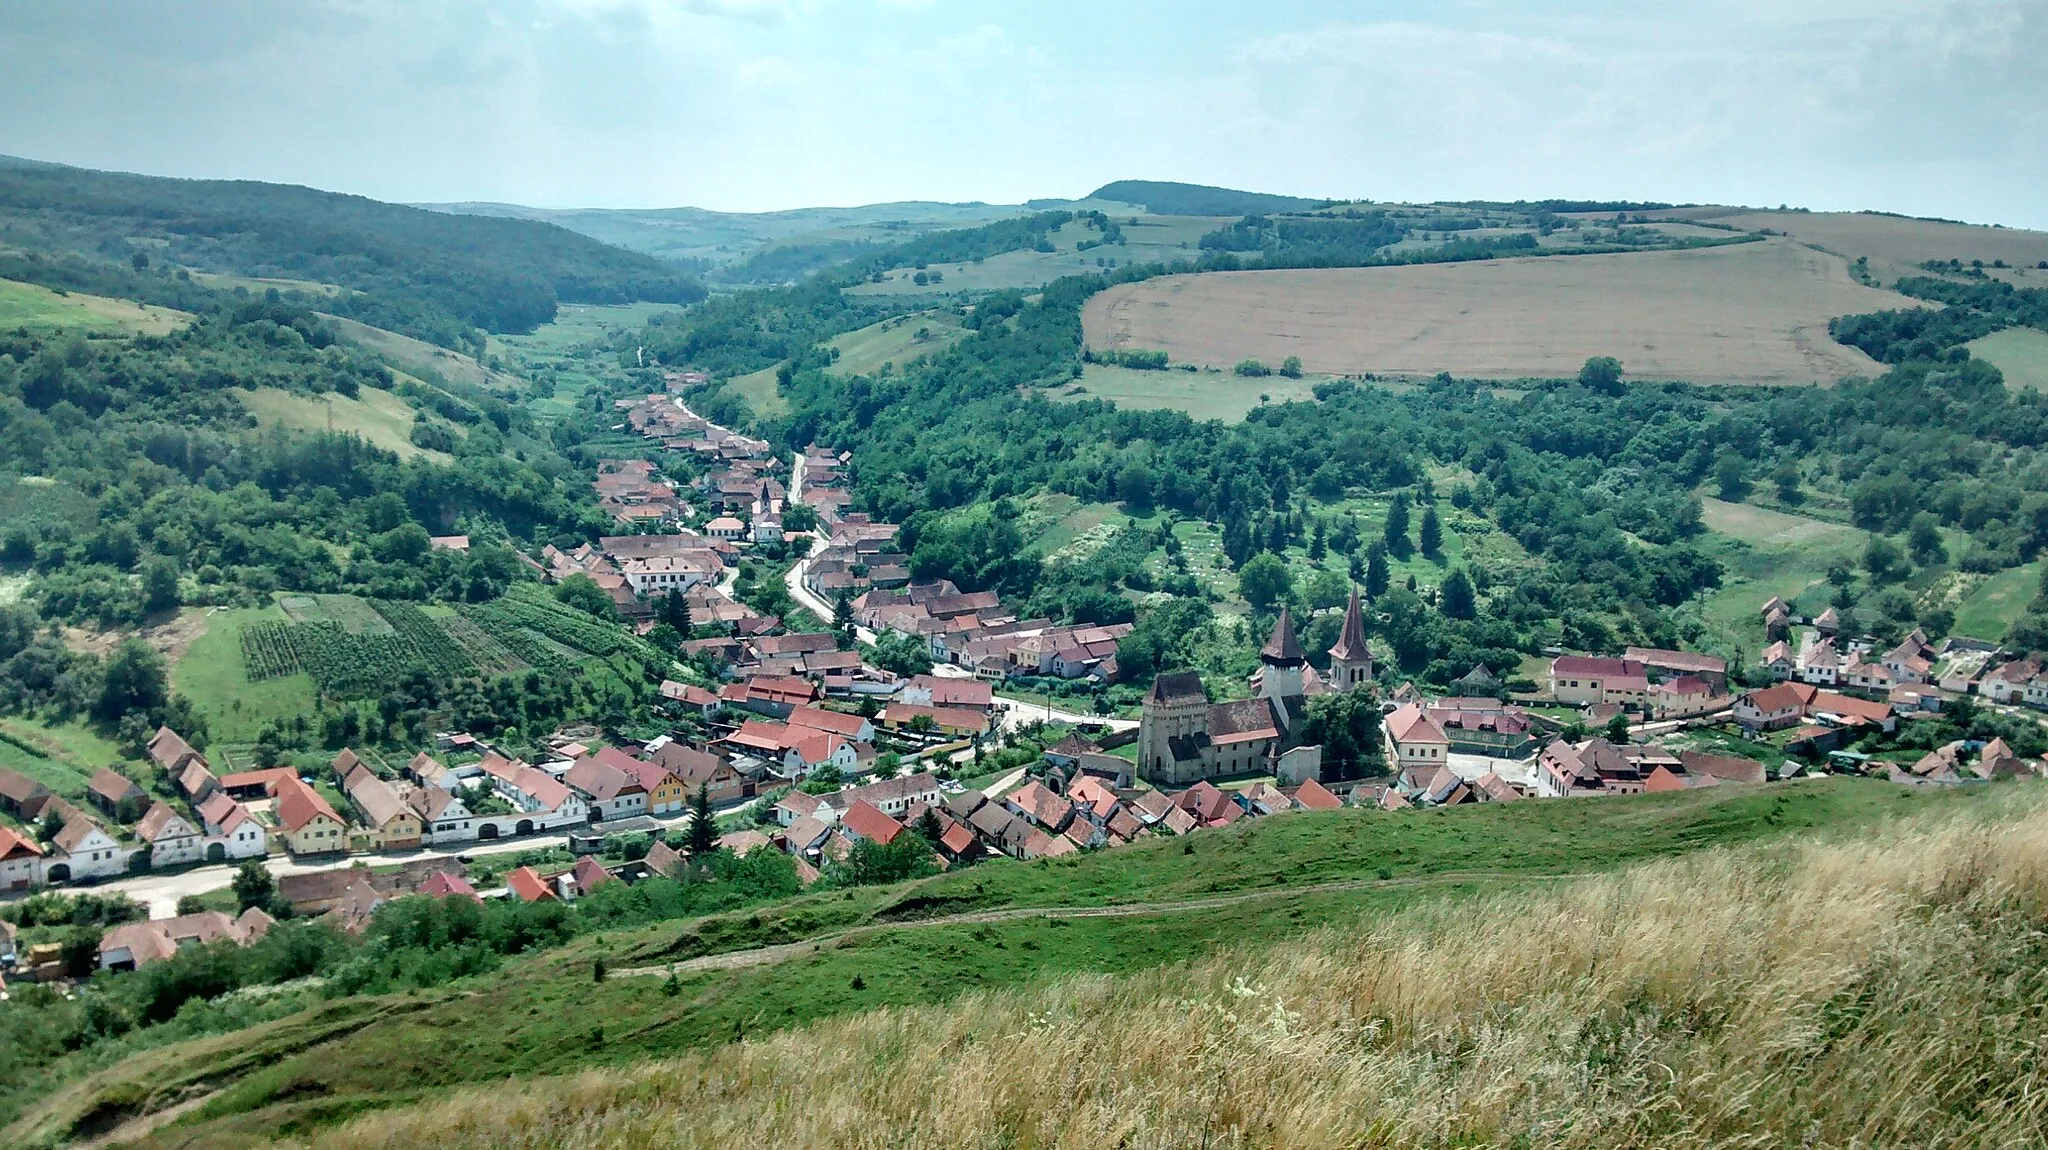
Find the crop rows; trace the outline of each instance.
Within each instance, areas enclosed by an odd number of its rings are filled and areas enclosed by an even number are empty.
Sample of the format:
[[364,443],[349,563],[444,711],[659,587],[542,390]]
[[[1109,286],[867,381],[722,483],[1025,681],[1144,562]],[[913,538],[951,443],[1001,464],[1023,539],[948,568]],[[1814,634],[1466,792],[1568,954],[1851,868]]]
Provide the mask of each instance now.
[[624,652],[643,658],[656,658],[653,649],[619,625],[601,622],[574,608],[556,602],[540,589],[519,585],[498,601],[465,606],[464,613],[526,660],[540,666],[521,645],[517,632],[529,630],[572,649],[600,656]]
[[244,626],[240,635],[247,680],[253,682],[263,681],[295,673],[301,669],[290,625],[276,622],[255,622]]
[[502,641],[485,630],[468,616],[459,613],[440,620],[441,626],[451,640],[459,644],[481,671],[487,674],[515,673],[529,669],[531,664],[517,655]]
[[370,601],[373,608],[389,624],[400,639],[411,644],[418,654],[420,663],[438,677],[451,678],[476,674],[477,666],[466,651],[452,639],[439,623],[414,603],[379,599]]

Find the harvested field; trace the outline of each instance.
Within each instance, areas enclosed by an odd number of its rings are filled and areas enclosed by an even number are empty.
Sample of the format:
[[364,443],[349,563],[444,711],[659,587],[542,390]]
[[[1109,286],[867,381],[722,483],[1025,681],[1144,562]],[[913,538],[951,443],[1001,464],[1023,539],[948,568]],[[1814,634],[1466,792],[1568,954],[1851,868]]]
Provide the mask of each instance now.
[[1572,377],[1587,357],[1612,354],[1623,362],[1628,378],[1750,384],[1804,384],[1881,371],[1875,361],[1828,338],[1825,324],[1835,316],[1920,305],[1898,294],[1864,287],[1849,278],[1845,261],[1785,239],[1713,248],[1370,268],[1255,271],[1163,277],[1098,292],[1084,310],[1084,332],[1090,347],[1164,349],[1174,361],[1228,366],[1250,356],[1272,365],[1297,354],[1310,372],[1423,376],[1445,371],[1467,378]]
[[2048,232],[1975,225],[1865,213],[1783,212],[1711,207],[1659,212],[1659,218],[1703,220],[1751,231],[1768,229],[1825,249],[1849,260],[1867,256],[1874,273],[1888,282],[1902,275],[1920,274],[1920,264],[1929,260],[1998,260],[2029,268],[2048,257]]

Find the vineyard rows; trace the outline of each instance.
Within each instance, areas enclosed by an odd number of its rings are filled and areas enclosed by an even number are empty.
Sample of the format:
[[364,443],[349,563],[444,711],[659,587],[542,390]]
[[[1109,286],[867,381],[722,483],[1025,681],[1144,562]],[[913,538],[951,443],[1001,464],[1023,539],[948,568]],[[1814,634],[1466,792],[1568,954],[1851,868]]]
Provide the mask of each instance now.
[[450,637],[440,624],[412,602],[381,600],[371,600],[371,605],[391,626],[398,637],[411,645],[418,655],[419,661],[440,679],[475,675],[477,666],[466,651]]
[[288,624],[272,622],[254,622],[245,626],[240,635],[245,664],[245,674],[249,681],[258,682],[293,674],[301,669]]
[[325,695],[342,699],[375,697],[389,690],[412,671],[423,671],[439,680],[536,669],[550,675],[571,674],[579,657],[625,653],[651,660],[660,658],[655,649],[620,626],[605,623],[558,602],[539,587],[520,585],[498,601],[460,606],[456,614],[438,619],[411,602],[332,596],[291,602],[302,622],[262,621],[245,625],[241,637],[247,677],[253,682],[305,671]]

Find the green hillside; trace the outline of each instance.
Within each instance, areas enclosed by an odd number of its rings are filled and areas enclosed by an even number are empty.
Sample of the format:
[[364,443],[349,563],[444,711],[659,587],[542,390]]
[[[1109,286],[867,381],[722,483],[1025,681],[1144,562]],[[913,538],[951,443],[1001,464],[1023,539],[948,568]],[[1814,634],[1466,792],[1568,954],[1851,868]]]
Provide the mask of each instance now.
[[[914,884],[826,890],[679,921],[658,910],[675,893],[665,879],[588,900],[567,916],[573,941],[486,974],[435,976],[464,948],[448,939],[420,947],[394,907],[391,936],[362,954],[334,952],[327,991],[283,990],[286,1013],[214,1017],[206,1032],[255,1028],[156,1050],[148,1029],[122,1040],[135,1057],[87,1080],[90,1051],[40,1068],[10,1093],[26,1113],[6,1134],[31,1146],[203,1093],[210,1098],[157,1135],[159,1145],[196,1145],[334,1123],[367,1109],[422,1100],[441,1087],[634,1063],[886,1006],[910,1006],[1082,972],[1127,974],[1202,957],[1225,939],[1301,937],[1327,925],[1357,931],[1404,907],[1449,907],[1546,889],[1560,879],[1723,845],[1825,840],[1888,824],[1902,814],[1997,811],[2010,789],[1917,793],[1863,780],[1821,780],[1776,787],[1726,787],[1674,795],[1492,805],[1400,814],[1355,810],[1264,819],[1193,837],[1029,865],[999,860]],[[376,969],[431,981],[409,993],[349,994],[348,985],[394,985]],[[612,973],[600,982],[591,973],[600,956]]]
[[467,327],[496,332],[526,331],[553,318],[557,303],[689,302],[703,297],[703,287],[672,266],[539,221],[447,214],[307,188],[245,181],[181,180],[49,165],[0,165],[0,246],[19,250],[0,260],[0,274],[56,287],[95,289],[91,283],[63,282],[83,277],[125,280],[129,289],[104,293],[143,299],[187,290],[153,282],[185,271],[306,280],[355,290],[327,305],[354,319],[450,345]]

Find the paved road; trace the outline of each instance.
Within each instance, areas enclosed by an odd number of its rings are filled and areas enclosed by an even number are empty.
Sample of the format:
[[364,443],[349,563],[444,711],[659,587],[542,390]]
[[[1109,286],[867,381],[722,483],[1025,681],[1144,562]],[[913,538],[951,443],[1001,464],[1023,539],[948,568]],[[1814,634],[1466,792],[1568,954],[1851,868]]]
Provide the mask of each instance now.
[[674,963],[611,971],[614,976],[662,976],[768,965],[833,946],[847,939],[889,931],[1002,922],[1036,918],[1063,919],[1142,917],[1218,909],[1263,900],[1318,894],[1489,880],[1565,880],[1587,877],[1596,872],[1549,874],[1495,871],[1450,872],[1406,878],[1340,880],[1317,884],[1280,886],[1189,900],[1124,904],[1090,907],[1012,908],[862,926],[797,942],[703,956]]

